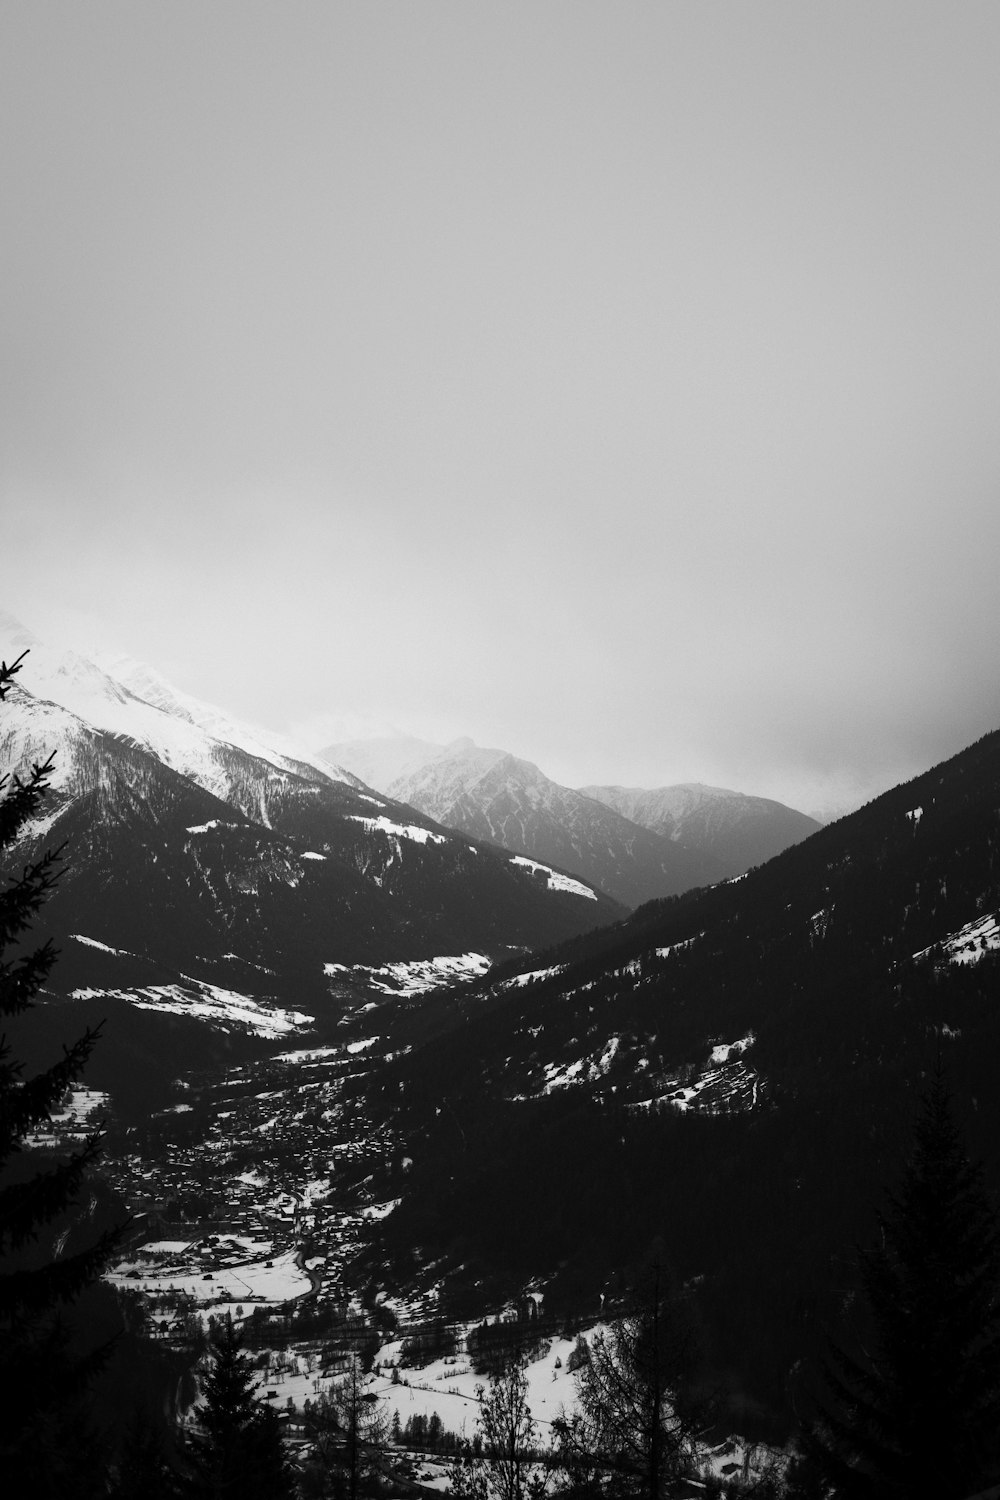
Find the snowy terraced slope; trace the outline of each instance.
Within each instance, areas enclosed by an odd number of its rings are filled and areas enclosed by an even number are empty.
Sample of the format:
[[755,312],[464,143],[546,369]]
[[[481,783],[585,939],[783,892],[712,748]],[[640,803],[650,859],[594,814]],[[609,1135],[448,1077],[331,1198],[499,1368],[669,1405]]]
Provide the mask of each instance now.
[[482,953],[469,953],[436,957],[431,959],[392,963],[376,967],[356,965],[350,968],[340,964],[326,964],[323,971],[334,979],[337,975],[350,976],[355,980],[364,977],[372,990],[388,995],[412,996],[428,992],[442,986],[480,977],[490,968],[490,959]]
[[106,1119],[110,1104],[109,1094],[76,1083],[68,1089],[62,1103],[38,1129],[25,1137],[25,1145],[30,1148],[45,1146],[60,1146],[83,1141],[96,1131]]
[[420,844],[432,843],[443,844],[447,841],[445,837],[430,830],[413,824],[400,824],[384,816],[376,818],[366,818],[351,814],[350,821],[361,823],[367,832],[384,834],[396,839],[407,839]]
[[545,865],[523,856],[515,856],[510,863],[529,869],[533,873],[540,873],[545,876],[548,889],[568,892],[596,900],[596,893],[591,889],[580,882]]
[[293,1032],[311,1029],[314,1019],[311,1015],[266,1004],[234,991],[193,979],[188,979],[182,984],[115,989],[80,988],[72,992],[75,999],[111,997],[122,999],[139,1008],[171,1013],[210,1021],[221,1030],[237,1029],[265,1038],[278,1039]]
[[957,931],[944,938],[940,943],[914,954],[916,961],[939,954],[951,963],[964,964],[974,964],[987,952],[1000,949],[1000,920],[996,913],[990,913],[967,924]]

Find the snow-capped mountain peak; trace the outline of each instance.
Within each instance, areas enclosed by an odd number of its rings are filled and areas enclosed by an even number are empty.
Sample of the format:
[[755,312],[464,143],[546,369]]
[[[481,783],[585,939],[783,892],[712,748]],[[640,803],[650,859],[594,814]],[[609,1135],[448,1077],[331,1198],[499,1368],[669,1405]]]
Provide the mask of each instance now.
[[224,713],[179,691],[151,667],[124,656],[103,653],[93,659],[69,648],[54,646],[40,639],[8,613],[0,616],[0,655],[10,661],[27,649],[30,654],[20,681],[33,697],[57,704],[94,729],[126,738],[215,795],[228,799],[230,775],[224,763],[226,750],[233,747],[286,773],[359,786],[357,778],[332,766],[309,751],[280,743],[280,737],[247,727]]

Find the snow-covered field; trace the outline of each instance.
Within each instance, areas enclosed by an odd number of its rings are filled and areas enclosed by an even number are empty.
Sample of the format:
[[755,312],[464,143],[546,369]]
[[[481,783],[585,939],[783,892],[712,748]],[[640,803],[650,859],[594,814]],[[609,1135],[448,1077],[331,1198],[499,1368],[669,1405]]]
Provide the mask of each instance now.
[[[476,1433],[479,1408],[478,1386],[488,1387],[488,1377],[474,1373],[466,1353],[439,1358],[419,1368],[400,1367],[401,1339],[383,1345],[375,1356],[374,1371],[365,1378],[364,1391],[378,1398],[389,1422],[396,1412],[403,1429],[412,1417],[438,1415],[445,1430],[471,1440]],[[538,1355],[526,1368],[528,1408],[536,1425],[535,1441],[540,1448],[551,1445],[553,1422],[560,1416],[573,1413],[577,1405],[577,1377],[565,1367],[577,1339],[543,1338]],[[285,1355],[266,1374],[266,1387],[280,1407],[290,1402],[298,1410],[330,1386],[330,1378],[318,1373],[315,1358]],[[705,1450],[701,1466],[704,1473],[732,1473],[732,1466],[752,1472],[770,1456],[766,1449],[748,1447],[736,1436]],[[422,1481],[428,1487],[445,1490],[452,1484],[449,1462],[425,1459]],[[605,1325],[596,1325],[583,1331],[583,1337],[591,1338]]]
[[[474,1374],[465,1353],[435,1360],[422,1368],[397,1368],[398,1381],[392,1376],[400,1358],[402,1340],[385,1344],[376,1355],[375,1365],[379,1372],[367,1375],[364,1388],[383,1402],[390,1421],[395,1410],[403,1427],[414,1414],[429,1417],[437,1412],[445,1429],[471,1439],[474,1434],[479,1405],[476,1387],[489,1384],[486,1376]],[[528,1403],[539,1430],[539,1444],[547,1444],[552,1420],[574,1404],[575,1379],[564,1367],[576,1340],[546,1339],[541,1357],[527,1367]],[[307,1361],[299,1360],[300,1370],[279,1369],[270,1384],[277,1382],[278,1398],[283,1406],[290,1397],[297,1408],[331,1383],[327,1377],[318,1382],[315,1372],[306,1369]]]
[[50,1145],[56,1142],[83,1141],[94,1129],[110,1104],[109,1094],[78,1084],[70,1086],[59,1108],[51,1114],[49,1124],[40,1128],[25,1138],[25,1144],[29,1147]]
[[481,976],[489,969],[491,960],[486,956],[475,952],[391,963],[377,967],[358,966],[350,967],[334,963],[323,965],[328,978],[343,974],[353,979],[362,978],[371,990],[394,995],[413,996],[446,984],[462,981]]
[[156,1241],[147,1243],[106,1275],[113,1284],[141,1292],[154,1302],[174,1292],[192,1300],[201,1313],[225,1316],[250,1303],[276,1305],[298,1298],[311,1290],[311,1280],[292,1249],[274,1256],[271,1241],[244,1236],[226,1236],[213,1242]]

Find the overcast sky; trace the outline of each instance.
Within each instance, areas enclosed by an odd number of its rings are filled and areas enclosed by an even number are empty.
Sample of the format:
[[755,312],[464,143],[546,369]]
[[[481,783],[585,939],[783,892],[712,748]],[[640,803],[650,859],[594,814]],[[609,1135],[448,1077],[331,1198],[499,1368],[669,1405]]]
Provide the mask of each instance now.
[[184,690],[322,746],[358,716],[441,741],[462,734],[521,753],[562,783],[710,781],[828,812],[855,804],[1000,725],[998,544],[1000,540],[1000,7],[995,0],[604,3],[454,3],[3,0],[0,6],[0,471],[2,602],[44,635],[113,645],[155,665]]

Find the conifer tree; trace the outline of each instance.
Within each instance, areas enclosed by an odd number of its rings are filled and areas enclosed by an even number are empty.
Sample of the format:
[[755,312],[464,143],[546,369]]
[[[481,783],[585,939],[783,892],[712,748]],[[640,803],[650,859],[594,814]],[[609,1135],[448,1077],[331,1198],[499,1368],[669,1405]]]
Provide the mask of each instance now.
[[[26,1079],[5,1032],[0,1038],[0,1380],[7,1395],[0,1413],[0,1468],[6,1480],[23,1479],[35,1495],[83,1493],[84,1450],[94,1448],[87,1439],[88,1423],[76,1403],[108,1351],[99,1349],[86,1358],[71,1359],[62,1312],[99,1274],[119,1239],[119,1231],[107,1232],[85,1249],[66,1257],[40,1255],[37,1243],[43,1231],[72,1206],[98,1153],[100,1140],[95,1134],[66,1159],[34,1169],[23,1154],[26,1138],[56,1110],[68,1086],[79,1077],[99,1033],[90,1029],[46,1070]],[[29,1009],[52,969],[57,953],[51,941],[25,949],[24,937],[58,880],[61,851],[47,851],[16,874],[9,874],[10,850],[41,808],[50,784],[52,757],[23,777],[7,774],[0,777],[0,857],[4,862],[4,884],[0,892],[0,1024],[6,1025]],[[0,704],[8,697],[24,657],[9,665],[0,661]]]
[[176,1500],[177,1487],[160,1432],[148,1413],[139,1408],[135,1411],[121,1443],[108,1491],[110,1500]]
[[203,1401],[197,1410],[197,1427],[189,1438],[187,1456],[189,1472],[182,1493],[197,1500],[285,1500],[293,1494],[293,1475],[284,1447],[277,1412],[257,1394],[257,1382],[248,1356],[242,1352],[242,1340],[229,1315],[223,1326],[212,1333],[211,1348],[213,1364],[203,1383]]
[[960,1500],[1000,1478],[1000,1236],[996,1214],[984,1188],[982,1166],[969,1161],[953,1116],[952,1103],[940,1069],[923,1101],[910,1160],[900,1187],[879,1217],[880,1236],[874,1248],[860,1252],[858,1263],[869,1322],[853,1352],[834,1345],[826,1373],[828,1396],[807,1435],[807,1448],[841,1495],[920,1500]]

